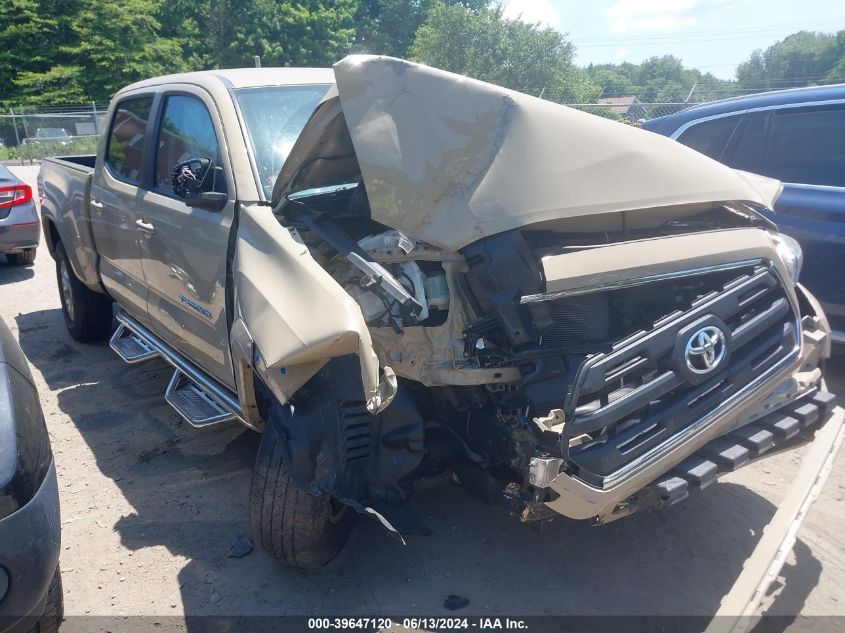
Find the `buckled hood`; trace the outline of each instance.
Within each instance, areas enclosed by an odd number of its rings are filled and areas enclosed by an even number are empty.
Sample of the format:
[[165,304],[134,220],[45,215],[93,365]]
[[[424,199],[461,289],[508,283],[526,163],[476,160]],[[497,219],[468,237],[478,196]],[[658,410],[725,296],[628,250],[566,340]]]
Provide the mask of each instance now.
[[374,220],[451,252],[486,236],[536,223],[601,214],[727,202],[744,202],[771,208],[781,189],[777,181],[740,173],[665,137],[504,88],[426,66],[388,57],[351,55],[334,65],[336,82],[305,127],[276,182],[274,201],[289,193],[321,186],[363,180]]

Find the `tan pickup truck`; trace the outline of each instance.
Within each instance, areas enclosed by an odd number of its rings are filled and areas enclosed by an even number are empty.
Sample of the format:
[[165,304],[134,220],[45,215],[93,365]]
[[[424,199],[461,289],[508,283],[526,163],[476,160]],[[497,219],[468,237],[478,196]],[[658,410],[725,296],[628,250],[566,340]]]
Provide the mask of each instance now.
[[643,509],[671,505],[767,452],[810,438],[822,424],[842,424],[842,414],[823,387],[820,365],[830,352],[829,327],[817,301],[798,284],[801,249],[758,212],[773,207],[780,183],[730,169],[667,138],[512,91],[394,58],[359,56],[344,59],[332,69],[256,69],[211,71],[155,78],[126,87],[111,102],[98,155],[46,160],[39,176],[44,237],[54,259],[67,327],[77,341],[111,338],[111,347],[130,364],[160,357],[175,368],[164,397],[192,425],[240,422],[263,434],[250,495],[254,539],[272,556],[295,566],[314,567],[329,561],[345,543],[357,514],[368,514],[399,535],[426,531],[407,501],[421,479],[445,478],[531,522],[562,516],[604,523]]

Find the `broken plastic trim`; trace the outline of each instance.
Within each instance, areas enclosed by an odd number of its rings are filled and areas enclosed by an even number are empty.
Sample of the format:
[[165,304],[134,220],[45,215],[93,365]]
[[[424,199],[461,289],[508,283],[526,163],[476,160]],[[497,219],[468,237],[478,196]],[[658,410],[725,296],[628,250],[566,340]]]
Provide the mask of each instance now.
[[390,533],[398,538],[404,546],[406,542],[401,533],[380,513],[374,509],[368,506],[364,506],[364,513],[370,514],[376,517],[379,521]]
[[373,414],[380,413],[390,405],[396,395],[398,388],[398,382],[394,370],[388,366],[383,367],[383,379],[379,382],[378,387],[374,390],[367,390],[366,395],[366,406],[369,412]]

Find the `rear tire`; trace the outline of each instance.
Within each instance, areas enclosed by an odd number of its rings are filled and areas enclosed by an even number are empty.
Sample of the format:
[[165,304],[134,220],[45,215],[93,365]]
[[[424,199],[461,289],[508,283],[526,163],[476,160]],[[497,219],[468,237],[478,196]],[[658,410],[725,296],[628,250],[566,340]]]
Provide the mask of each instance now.
[[5,255],[11,265],[28,265],[33,264],[36,256],[36,249],[34,248],[14,253]]
[[281,563],[304,569],[313,569],[323,566],[334,558],[347,542],[356,518],[355,511],[333,499],[330,494],[312,495],[302,490],[294,483],[283,460],[283,437],[276,416],[285,414],[280,404],[273,402],[270,410],[256,460],[250,492],[250,516],[253,539],[256,545]]
[[28,633],[56,633],[63,619],[63,598],[60,568],[57,568],[49,587],[47,597],[43,614]]
[[59,243],[56,248],[56,268],[57,280],[65,324],[72,338],[84,343],[102,340],[110,334],[112,327],[112,301],[107,295],[90,290],[76,276],[69,262],[63,245]]

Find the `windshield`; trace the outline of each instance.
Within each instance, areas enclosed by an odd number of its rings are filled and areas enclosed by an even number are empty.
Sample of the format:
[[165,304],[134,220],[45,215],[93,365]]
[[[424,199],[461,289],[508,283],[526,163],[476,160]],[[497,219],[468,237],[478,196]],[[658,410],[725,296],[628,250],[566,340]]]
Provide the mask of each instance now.
[[262,188],[266,197],[270,199],[275,180],[294,144],[311,114],[328,90],[329,85],[318,85],[285,86],[239,89],[235,91],[236,98],[241,110],[248,136],[254,155]]

